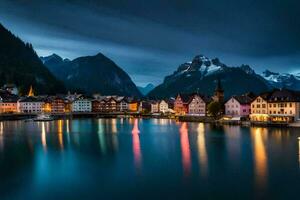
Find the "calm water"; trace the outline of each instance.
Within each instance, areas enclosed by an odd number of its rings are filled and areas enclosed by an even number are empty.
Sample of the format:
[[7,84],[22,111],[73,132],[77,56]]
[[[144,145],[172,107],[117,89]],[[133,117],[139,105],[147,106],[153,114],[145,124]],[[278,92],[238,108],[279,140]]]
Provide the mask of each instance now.
[[209,124],[195,123],[178,123],[172,120],[158,119],[77,119],[75,120],[62,120],[50,122],[28,122],[18,121],[0,122],[0,199],[153,199],[223,199],[227,198],[244,199],[261,199],[265,198],[284,199],[298,199],[300,184],[300,129],[245,128],[236,126],[215,127]]

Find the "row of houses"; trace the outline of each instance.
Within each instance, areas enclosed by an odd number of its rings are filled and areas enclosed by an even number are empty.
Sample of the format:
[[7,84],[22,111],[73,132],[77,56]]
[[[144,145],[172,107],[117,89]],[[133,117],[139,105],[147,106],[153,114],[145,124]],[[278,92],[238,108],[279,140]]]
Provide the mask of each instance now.
[[142,109],[140,102],[132,98],[127,97],[113,96],[105,96],[89,97],[82,95],[76,95],[78,94],[70,95],[44,96],[33,96],[19,97],[6,91],[0,91],[0,113],[58,113],[81,112],[137,112]]
[[224,106],[222,112],[225,117],[234,118],[239,118],[244,117],[248,118],[252,121],[270,122],[291,122],[300,119],[300,92],[286,89],[276,89],[272,91],[263,93],[257,96],[251,93],[233,96],[226,101],[224,99],[224,91],[219,80],[213,96],[209,97],[198,93],[188,94],[178,94],[175,99],[153,100],[145,100],[143,101],[128,97],[120,96],[107,96],[95,95],[91,97],[79,94],[73,94],[50,96],[34,96],[31,91],[26,97],[19,97],[10,90],[0,90],[0,113],[59,113],[82,112],[145,112],[155,114],[168,114],[198,116],[208,116],[208,105],[212,102],[219,102]]
[[[251,121],[258,122],[292,122],[300,119],[300,92],[286,89],[275,89],[275,90],[268,92],[263,93],[257,96],[251,93],[240,95],[233,96],[224,102],[224,118],[231,119],[249,118]],[[176,115],[191,115],[208,116],[208,104],[215,99],[195,94],[192,95],[178,95],[175,101],[174,106],[174,110]]]

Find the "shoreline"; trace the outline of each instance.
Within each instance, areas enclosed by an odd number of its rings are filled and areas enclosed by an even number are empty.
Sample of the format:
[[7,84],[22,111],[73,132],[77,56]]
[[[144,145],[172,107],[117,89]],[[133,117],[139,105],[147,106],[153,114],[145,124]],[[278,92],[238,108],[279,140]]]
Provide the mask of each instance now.
[[[113,113],[80,112],[76,113],[50,113],[56,119],[91,118],[129,118],[133,117],[137,118],[170,119],[177,120],[181,122],[197,122],[208,123],[216,125],[231,125],[247,127],[251,126],[268,127],[294,128],[300,128],[300,122],[288,123],[278,123],[262,122],[240,121],[224,121],[216,120],[211,117],[199,116],[185,116],[163,115],[142,114],[138,113],[127,113],[119,112]],[[0,121],[4,121],[23,120],[30,119],[35,117],[39,114],[17,113],[10,113],[6,114],[0,114]]]

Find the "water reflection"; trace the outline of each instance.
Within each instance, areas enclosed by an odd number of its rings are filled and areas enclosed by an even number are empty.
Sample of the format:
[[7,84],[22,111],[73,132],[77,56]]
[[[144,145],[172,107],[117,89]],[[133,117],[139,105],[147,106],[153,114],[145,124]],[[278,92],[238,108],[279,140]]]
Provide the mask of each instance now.
[[201,169],[201,173],[204,177],[205,176],[207,175],[208,167],[208,163],[207,154],[205,138],[205,128],[204,123],[199,123],[198,126],[197,131],[198,133],[197,138],[199,162]]
[[300,137],[298,137],[298,155],[299,167],[300,169]]
[[140,141],[139,134],[140,132],[138,126],[138,119],[135,119],[134,121],[134,125],[132,131],[133,147],[134,160],[134,164],[136,168],[136,169],[140,170],[141,166],[141,152]]
[[184,122],[181,124],[180,131],[180,141],[181,145],[182,161],[184,173],[185,176],[189,176],[190,175],[191,167],[191,156],[189,140],[188,135],[188,131],[187,124],[188,123]]
[[42,122],[42,129],[41,140],[44,151],[48,150],[47,149],[47,145],[46,134],[45,122]]
[[230,160],[230,163],[234,164],[240,162],[242,158],[241,155],[241,138],[241,127],[239,126],[235,126],[225,125],[224,127],[226,142],[226,149],[228,152],[228,156]]
[[4,147],[4,139],[3,132],[4,134],[3,128],[4,130],[3,125],[4,127],[3,122],[0,122],[0,147],[1,153],[3,151]]
[[264,142],[264,138],[266,138],[267,133],[267,129],[263,128],[252,128],[251,131],[253,141],[254,159],[254,167],[255,177],[256,183],[259,188],[263,188],[266,186],[267,182],[267,155],[266,148]]
[[100,149],[102,154],[106,154],[106,144],[104,132],[103,121],[103,119],[98,119],[98,137]]
[[58,120],[57,130],[58,134],[59,145],[62,150],[63,150],[64,146],[63,141],[63,120]]

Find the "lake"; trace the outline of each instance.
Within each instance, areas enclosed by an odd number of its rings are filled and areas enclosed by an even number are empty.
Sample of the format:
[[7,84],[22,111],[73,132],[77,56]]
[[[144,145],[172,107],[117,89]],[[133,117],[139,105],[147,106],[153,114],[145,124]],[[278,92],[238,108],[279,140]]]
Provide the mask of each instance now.
[[290,129],[229,126],[214,126],[209,124],[178,122],[167,119],[134,119],[79,119],[44,122],[6,121],[0,123],[0,199],[121,199],[250,199],[298,199],[300,184],[300,129]]

